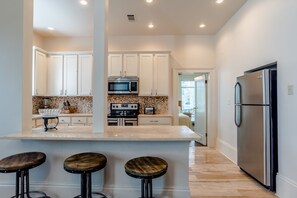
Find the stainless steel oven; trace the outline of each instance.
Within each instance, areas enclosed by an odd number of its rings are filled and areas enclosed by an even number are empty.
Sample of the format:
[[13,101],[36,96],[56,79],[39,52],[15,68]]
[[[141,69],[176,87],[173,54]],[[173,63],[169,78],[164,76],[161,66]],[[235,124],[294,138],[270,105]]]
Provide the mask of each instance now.
[[108,126],[137,126],[138,124],[138,119],[136,118],[108,118]]
[[111,103],[110,108],[110,113],[107,118],[108,126],[137,126],[138,124],[139,104],[137,103]]
[[137,95],[138,93],[138,77],[109,77],[108,80],[108,94],[123,94],[127,95],[132,94]]

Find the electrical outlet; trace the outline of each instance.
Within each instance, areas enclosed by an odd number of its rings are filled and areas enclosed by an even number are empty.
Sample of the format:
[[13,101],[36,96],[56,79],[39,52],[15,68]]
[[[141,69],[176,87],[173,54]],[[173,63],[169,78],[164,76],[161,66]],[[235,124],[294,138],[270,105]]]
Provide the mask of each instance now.
[[288,85],[288,95],[294,95],[294,85]]

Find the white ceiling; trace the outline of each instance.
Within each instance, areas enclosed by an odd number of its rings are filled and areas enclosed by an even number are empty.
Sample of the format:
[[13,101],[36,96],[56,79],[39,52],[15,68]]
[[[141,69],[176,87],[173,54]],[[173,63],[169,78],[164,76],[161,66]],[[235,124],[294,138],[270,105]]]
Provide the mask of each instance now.
[[[112,35],[203,35],[216,34],[221,28],[247,0],[226,0],[221,4],[216,4],[214,0],[155,0],[152,4],[148,5],[144,0],[110,0],[109,27],[109,34]],[[85,37],[92,36],[93,32],[93,0],[88,0],[89,4],[86,6],[79,5],[79,0],[34,0],[34,31],[45,37]],[[136,21],[131,23],[127,19],[127,14],[134,14]],[[146,26],[151,22],[155,25],[155,29],[150,29]],[[199,29],[199,25],[204,22],[207,26],[203,29]],[[48,26],[54,27],[55,31],[46,30]]]

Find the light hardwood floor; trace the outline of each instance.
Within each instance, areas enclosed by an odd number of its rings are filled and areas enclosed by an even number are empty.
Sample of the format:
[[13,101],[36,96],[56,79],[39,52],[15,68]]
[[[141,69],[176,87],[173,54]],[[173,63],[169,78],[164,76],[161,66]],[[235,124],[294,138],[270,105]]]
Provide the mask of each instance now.
[[257,198],[275,198],[276,196],[272,193],[268,191],[263,187],[249,177],[243,172],[232,162],[227,158],[214,149],[206,148],[208,147],[195,146],[195,142],[192,142],[190,148],[190,176],[189,178],[190,182],[191,198],[217,198],[221,197],[228,198],[246,198],[250,197]]

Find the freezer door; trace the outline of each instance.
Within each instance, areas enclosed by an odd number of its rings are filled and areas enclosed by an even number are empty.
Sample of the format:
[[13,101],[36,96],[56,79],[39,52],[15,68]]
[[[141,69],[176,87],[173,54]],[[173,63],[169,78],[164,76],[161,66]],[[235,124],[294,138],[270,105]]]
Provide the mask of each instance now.
[[237,94],[236,98],[240,98],[241,105],[242,104],[248,104],[255,105],[260,104],[269,105],[269,70],[265,69],[267,70],[262,70],[248,74],[246,74],[237,78],[237,82],[240,86],[240,92],[235,93]]
[[241,124],[237,131],[238,149],[238,166],[251,175],[266,186],[270,186],[270,178],[269,174],[270,170],[270,157],[269,148],[270,144],[269,139],[269,129],[268,124],[263,120],[269,121],[269,106],[245,106],[241,106],[241,111],[242,119]]

